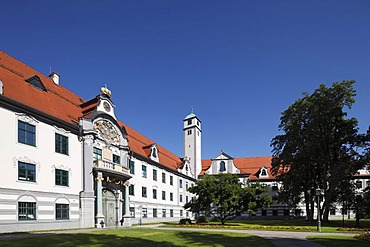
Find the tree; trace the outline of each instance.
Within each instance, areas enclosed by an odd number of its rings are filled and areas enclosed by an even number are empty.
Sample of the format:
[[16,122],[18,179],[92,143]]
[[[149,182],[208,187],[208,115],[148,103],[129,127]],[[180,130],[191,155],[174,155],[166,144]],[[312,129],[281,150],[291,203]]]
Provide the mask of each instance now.
[[207,215],[211,215],[217,217],[221,222],[221,224],[225,224],[226,221],[234,218],[239,215],[244,211],[253,212],[256,208],[261,206],[265,203],[269,203],[269,197],[267,194],[266,190],[259,185],[254,188],[251,186],[243,187],[236,175],[226,173],[224,174],[220,174],[216,176],[206,175],[200,180],[196,181],[195,185],[189,188],[189,192],[197,195],[191,199],[192,200],[184,205],[185,209],[189,209],[193,212],[200,213],[204,212]]
[[282,113],[279,129],[284,133],[273,138],[271,144],[273,148],[272,171],[283,184],[283,191],[289,195],[290,201],[293,205],[303,199],[306,205],[306,213],[309,220],[313,220],[313,214],[316,188],[320,188],[324,191],[323,214],[323,221],[327,221],[332,203],[336,201],[338,196],[338,186],[341,181],[351,179],[352,175],[364,165],[364,158],[365,135],[358,135],[357,122],[355,118],[346,119],[347,113],[343,110],[345,106],[350,110],[355,100],[354,81],[344,81],[340,83],[336,82],[330,87],[322,85],[310,95],[306,93],[286,110]]

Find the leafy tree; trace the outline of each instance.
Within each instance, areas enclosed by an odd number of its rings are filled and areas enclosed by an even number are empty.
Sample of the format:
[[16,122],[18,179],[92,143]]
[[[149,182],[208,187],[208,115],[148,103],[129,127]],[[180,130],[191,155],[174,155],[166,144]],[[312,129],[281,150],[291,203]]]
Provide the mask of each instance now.
[[283,134],[275,136],[272,140],[271,145],[273,149],[272,171],[284,184],[283,190],[288,196],[290,203],[294,205],[302,199],[306,205],[306,213],[309,220],[313,220],[313,214],[316,188],[320,188],[324,191],[323,215],[323,220],[328,221],[330,207],[338,198],[338,187],[341,181],[350,179],[355,172],[364,165],[363,154],[366,136],[358,134],[357,122],[355,118],[346,119],[347,113],[343,110],[346,106],[349,110],[354,102],[355,91],[353,87],[354,81],[334,82],[330,88],[322,84],[310,95],[306,93],[286,110],[282,114],[279,129]]
[[211,215],[218,218],[223,225],[226,221],[234,218],[239,215],[244,211],[253,212],[256,208],[262,206],[265,202],[269,203],[269,197],[265,189],[258,185],[253,188],[251,186],[243,187],[236,175],[225,173],[227,174],[220,174],[216,176],[206,175],[200,180],[196,181],[195,185],[189,188],[189,192],[190,192],[196,195],[191,201],[185,204],[185,208],[197,213],[203,212],[207,215]]

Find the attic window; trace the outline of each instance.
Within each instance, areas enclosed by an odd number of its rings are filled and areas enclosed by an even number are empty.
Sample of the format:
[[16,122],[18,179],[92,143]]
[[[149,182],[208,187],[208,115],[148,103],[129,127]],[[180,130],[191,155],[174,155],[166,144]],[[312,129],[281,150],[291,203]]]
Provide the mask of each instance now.
[[27,79],[26,78],[26,82],[30,83],[29,84],[42,91],[46,91],[46,89],[42,82],[41,83],[41,79],[36,75],[31,77]]
[[158,151],[158,149],[156,145],[154,144],[152,145],[151,145],[150,149],[150,153],[149,157],[150,159],[155,161],[158,162],[159,162]]
[[260,172],[259,177],[268,177],[267,169],[264,167],[262,167]]

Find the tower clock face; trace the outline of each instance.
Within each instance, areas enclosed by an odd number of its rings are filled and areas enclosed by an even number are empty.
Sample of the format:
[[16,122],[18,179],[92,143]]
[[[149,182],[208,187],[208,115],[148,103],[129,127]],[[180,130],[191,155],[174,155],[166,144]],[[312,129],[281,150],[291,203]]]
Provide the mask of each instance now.
[[108,112],[109,112],[111,108],[109,104],[110,103],[104,102],[103,105],[104,109]]

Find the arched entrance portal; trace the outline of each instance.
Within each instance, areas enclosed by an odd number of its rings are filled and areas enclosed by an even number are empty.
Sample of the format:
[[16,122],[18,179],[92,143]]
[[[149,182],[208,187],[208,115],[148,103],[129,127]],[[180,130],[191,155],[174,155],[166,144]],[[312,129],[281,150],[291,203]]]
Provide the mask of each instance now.
[[105,225],[108,227],[115,226],[116,224],[117,217],[116,210],[116,198],[114,193],[106,189],[103,189],[102,197],[103,203],[103,213],[105,216]]

